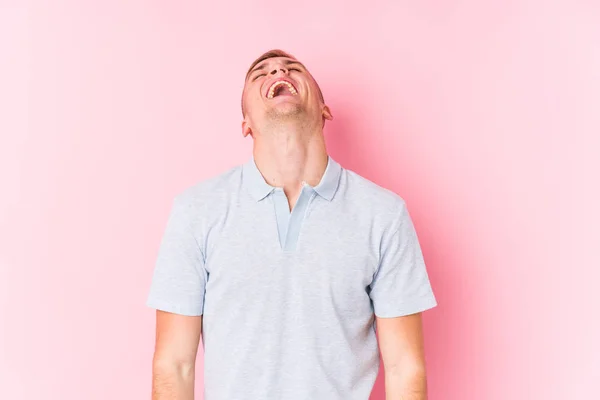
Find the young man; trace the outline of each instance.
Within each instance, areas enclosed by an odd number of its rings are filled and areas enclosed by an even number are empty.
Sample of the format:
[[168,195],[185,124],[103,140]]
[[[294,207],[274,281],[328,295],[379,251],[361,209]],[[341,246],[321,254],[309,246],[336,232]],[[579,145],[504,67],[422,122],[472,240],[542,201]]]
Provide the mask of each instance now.
[[302,63],[284,51],[274,50],[261,55],[249,68],[242,96],[242,135],[254,138],[253,156],[247,163],[194,186],[176,196],[155,267],[148,305],[157,309],[156,342],[153,364],[153,400],[193,400],[196,352],[201,338],[204,350],[204,396],[208,400],[368,400],[378,372],[380,349],[385,367],[386,398],[392,400],[426,400],[426,380],[420,313],[436,305],[415,231],[404,201],[397,195],[340,166],[326,151],[322,126],[333,117],[314,78]]

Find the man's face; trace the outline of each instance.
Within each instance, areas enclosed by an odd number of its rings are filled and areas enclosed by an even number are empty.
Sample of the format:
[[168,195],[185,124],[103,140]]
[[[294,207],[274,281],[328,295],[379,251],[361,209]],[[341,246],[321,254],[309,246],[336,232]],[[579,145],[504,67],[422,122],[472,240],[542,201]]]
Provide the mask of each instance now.
[[281,122],[292,119],[309,119],[319,120],[323,118],[332,119],[329,110],[322,101],[317,83],[301,62],[287,57],[273,57],[258,63],[247,75],[243,92],[244,112],[243,132],[246,136],[254,129],[259,129],[266,124]]

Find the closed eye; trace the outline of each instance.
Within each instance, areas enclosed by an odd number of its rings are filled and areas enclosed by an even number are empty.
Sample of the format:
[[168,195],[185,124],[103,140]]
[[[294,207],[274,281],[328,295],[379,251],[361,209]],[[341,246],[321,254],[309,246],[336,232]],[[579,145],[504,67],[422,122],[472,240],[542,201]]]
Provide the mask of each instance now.
[[260,74],[258,75],[257,75],[251,80],[254,81],[260,77],[266,76],[266,74]]

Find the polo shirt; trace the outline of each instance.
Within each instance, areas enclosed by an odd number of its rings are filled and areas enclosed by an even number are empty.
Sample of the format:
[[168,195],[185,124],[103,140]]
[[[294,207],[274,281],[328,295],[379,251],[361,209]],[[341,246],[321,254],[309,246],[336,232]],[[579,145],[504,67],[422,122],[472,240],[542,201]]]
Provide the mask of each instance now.
[[325,173],[317,186],[304,185],[291,213],[283,189],[267,184],[253,160],[186,189],[175,196],[153,274],[147,305],[156,309],[188,316],[203,315],[202,342],[204,353],[204,399],[212,400],[368,400],[380,365],[375,316],[386,318],[418,313],[436,305],[416,233],[404,200],[396,194],[344,168],[329,156]]

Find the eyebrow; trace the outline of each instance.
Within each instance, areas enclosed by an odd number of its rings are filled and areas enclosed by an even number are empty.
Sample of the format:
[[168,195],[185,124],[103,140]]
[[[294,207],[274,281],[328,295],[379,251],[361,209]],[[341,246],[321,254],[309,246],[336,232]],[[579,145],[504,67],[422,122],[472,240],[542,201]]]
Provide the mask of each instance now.
[[[259,66],[257,66],[250,71],[247,75],[246,79],[248,79],[254,72],[265,69],[267,64],[268,59],[262,62]],[[300,65],[302,68],[306,69],[306,67],[300,62],[296,60],[291,60],[289,59],[284,61],[284,64],[287,66],[294,64]]]
[[300,62],[296,60],[285,60],[285,65],[297,64],[301,66],[305,69],[306,69],[304,65]]

